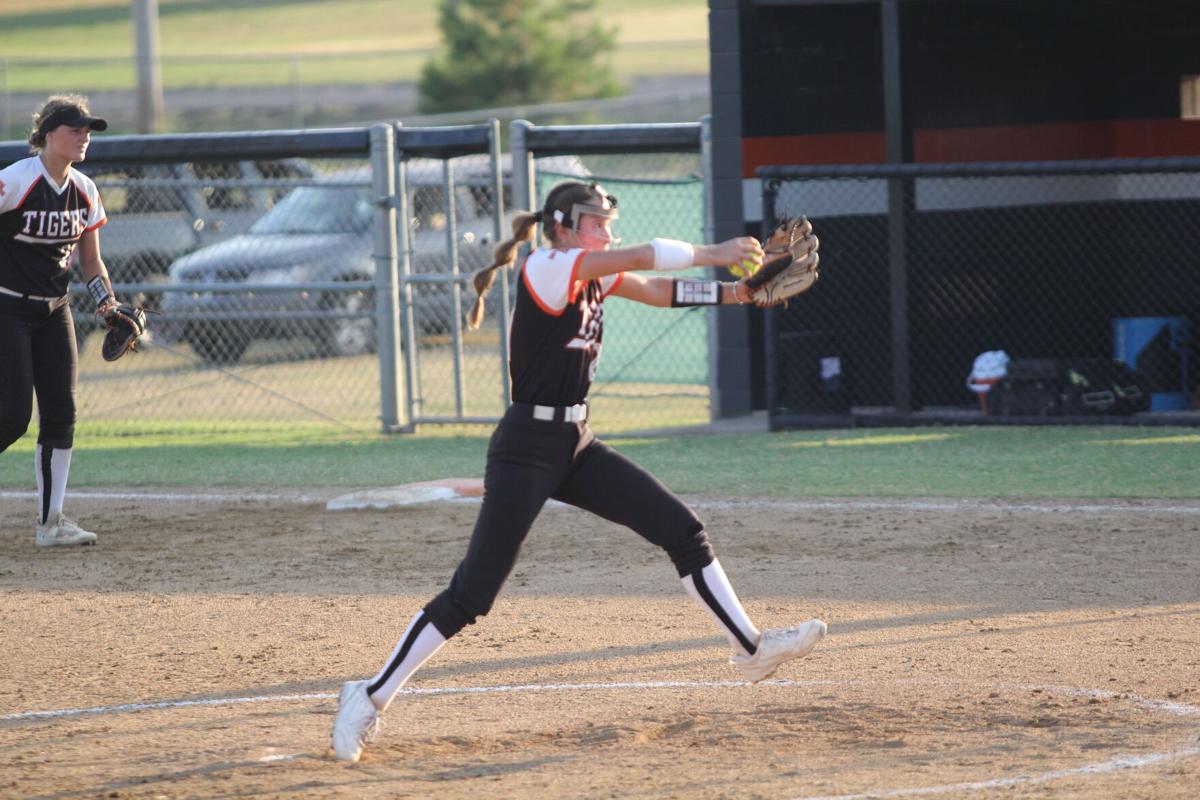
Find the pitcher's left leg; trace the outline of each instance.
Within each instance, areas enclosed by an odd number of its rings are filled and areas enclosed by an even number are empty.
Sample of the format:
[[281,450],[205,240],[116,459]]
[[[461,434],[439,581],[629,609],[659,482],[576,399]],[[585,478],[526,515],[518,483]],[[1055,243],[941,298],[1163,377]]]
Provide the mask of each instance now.
[[748,656],[755,652],[761,633],[747,615],[713,551],[703,524],[694,512],[654,476],[597,439],[578,456],[569,477],[554,497],[630,528],[652,543],[662,547],[671,558],[688,594],[709,613],[737,653]]

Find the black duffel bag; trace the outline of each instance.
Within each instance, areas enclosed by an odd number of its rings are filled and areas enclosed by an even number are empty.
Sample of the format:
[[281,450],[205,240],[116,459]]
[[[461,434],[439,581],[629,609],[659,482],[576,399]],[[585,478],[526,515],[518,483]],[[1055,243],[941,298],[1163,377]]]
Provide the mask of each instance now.
[[988,413],[1000,416],[1040,416],[1125,415],[1147,411],[1151,405],[1149,393],[1143,390],[1138,374],[1123,361],[1091,358],[1087,359],[1015,359],[1010,361],[1007,374],[993,385],[988,398]]

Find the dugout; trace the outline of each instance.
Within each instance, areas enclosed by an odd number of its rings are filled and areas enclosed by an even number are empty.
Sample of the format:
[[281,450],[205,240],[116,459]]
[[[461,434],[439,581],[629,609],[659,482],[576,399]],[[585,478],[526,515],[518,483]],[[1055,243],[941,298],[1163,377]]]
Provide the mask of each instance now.
[[[975,402],[961,385],[974,354],[999,347],[1042,357],[1112,356],[1111,320],[1127,316],[1184,316],[1194,332],[1200,322],[1200,280],[1191,264],[1200,216],[1200,195],[1191,172],[1130,175],[1103,169],[1106,161],[1200,156],[1200,5],[1182,0],[1077,3],[1070,0],[709,0],[716,238],[762,231],[763,171],[776,166],[832,169],[837,165],[950,165],[1091,163],[1089,175],[996,177],[964,187],[942,179],[933,192],[944,200],[929,204],[917,173],[880,175],[875,187],[829,201],[834,184],[781,183],[776,199],[821,196],[830,207],[815,213],[827,280],[773,320],[773,347],[781,336],[835,329],[846,348],[852,402],[906,413]],[[723,417],[765,407],[767,377],[763,341],[770,314],[739,308],[721,316],[718,408]],[[1038,257],[1017,260],[997,242],[980,248],[998,224],[1021,233],[1023,250]],[[1027,280],[998,288],[991,276],[1024,271]]]

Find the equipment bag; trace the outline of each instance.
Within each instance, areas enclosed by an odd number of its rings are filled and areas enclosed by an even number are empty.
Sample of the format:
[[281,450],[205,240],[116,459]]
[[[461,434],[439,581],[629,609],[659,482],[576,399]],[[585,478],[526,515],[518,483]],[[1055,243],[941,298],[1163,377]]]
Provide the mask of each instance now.
[[1082,414],[1125,415],[1147,411],[1150,406],[1150,393],[1142,389],[1142,382],[1138,374],[1124,362],[1107,359],[1078,359],[1063,363],[1062,414]]
[[1147,411],[1150,405],[1150,396],[1141,386],[1137,373],[1123,362],[1106,359],[1013,359],[1009,365],[1008,374],[994,385],[989,396],[988,406],[989,414],[1001,416],[1108,415],[1124,415]]

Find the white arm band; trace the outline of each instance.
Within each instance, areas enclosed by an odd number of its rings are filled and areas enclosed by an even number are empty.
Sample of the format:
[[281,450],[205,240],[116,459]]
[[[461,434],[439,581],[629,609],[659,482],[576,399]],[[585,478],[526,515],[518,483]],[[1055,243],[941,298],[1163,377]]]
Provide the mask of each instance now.
[[654,250],[654,271],[675,271],[691,268],[694,264],[694,247],[690,243],[673,239],[655,238],[650,243]]

